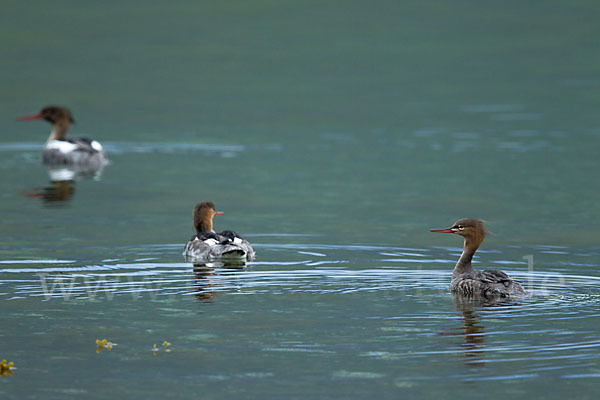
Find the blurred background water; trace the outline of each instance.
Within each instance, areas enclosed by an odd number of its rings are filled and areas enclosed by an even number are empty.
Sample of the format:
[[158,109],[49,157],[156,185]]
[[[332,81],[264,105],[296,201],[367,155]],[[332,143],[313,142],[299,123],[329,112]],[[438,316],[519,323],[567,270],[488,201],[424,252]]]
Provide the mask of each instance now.
[[[18,369],[0,381],[0,392],[5,398],[135,397],[274,398],[346,398],[415,396],[512,397],[596,397],[600,378],[598,201],[599,73],[599,5],[593,1],[487,1],[359,2],[355,1],[103,2],[8,2],[3,4],[0,20],[2,106],[0,110],[0,305],[0,358],[15,362]],[[502,268],[528,286],[533,297],[519,303],[490,307],[455,303],[446,290],[461,245],[460,238],[430,234],[428,228],[444,228],[460,217],[485,218],[492,233],[483,245],[476,266]],[[16,116],[31,114],[49,104],[68,105],[77,120],[69,135],[93,137],[104,144],[112,163],[98,176],[60,184],[52,183],[39,155],[51,127],[44,122],[16,122]],[[183,263],[182,248],[192,232],[191,209],[200,200],[212,200],[225,215],[215,220],[217,229],[234,229],[256,244],[258,259],[243,270]],[[119,345],[96,354],[97,339],[107,338]]]

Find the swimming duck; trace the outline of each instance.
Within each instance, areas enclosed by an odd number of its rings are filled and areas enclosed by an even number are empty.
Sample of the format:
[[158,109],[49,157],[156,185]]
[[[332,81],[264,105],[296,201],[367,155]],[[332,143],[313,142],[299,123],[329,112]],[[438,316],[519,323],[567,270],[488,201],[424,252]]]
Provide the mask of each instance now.
[[213,260],[217,259],[228,260],[242,260],[249,261],[254,258],[255,253],[249,242],[238,235],[234,232],[229,230],[216,233],[213,229],[213,217],[223,215],[224,213],[215,211],[214,203],[210,202],[200,202],[195,207],[193,213],[193,222],[197,233],[190,238],[186,245],[183,253],[186,258],[191,258],[195,260]]
[[52,130],[50,135],[44,146],[42,156],[44,164],[51,165],[68,165],[92,167],[100,168],[108,162],[103,147],[98,141],[85,138],[67,139],[66,137],[70,124],[74,122],[73,117],[69,109],[59,106],[47,106],[37,114],[17,118],[21,121],[26,121],[44,119],[52,124]]
[[483,241],[487,233],[482,220],[471,218],[466,218],[456,221],[450,228],[444,229],[431,229],[431,232],[450,233],[454,233],[463,236],[464,240],[464,246],[462,254],[453,271],[452,278],[450,285],[450,291],[457,294],[469,297],[480,298],[505,298],[526,296],[528,294],[519,283],[515,281],[502,271],[498,270],[473,270],[471,264],[473,256]]

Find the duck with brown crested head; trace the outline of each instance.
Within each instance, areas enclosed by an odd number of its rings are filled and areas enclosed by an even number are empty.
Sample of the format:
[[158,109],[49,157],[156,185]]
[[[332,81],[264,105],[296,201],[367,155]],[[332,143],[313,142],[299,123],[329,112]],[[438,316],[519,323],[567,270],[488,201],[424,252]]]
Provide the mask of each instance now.
[[61,165],[84,166],[92,168],[100,168],[108,163],[103,147],[98,141],[84,138],[67,139],[67,133],[70,125],[74,120],[70,110],[65,107],[59,106],[46,106],[37,114],[17,118],[21,121],[38,120],[42,119],[52,123],[52,130],[50,135],[44,146],[42,157],[44,164],[51,165]]
[[469,297],[486,299],[503,298],[522,297],[528,294],[519,283],[515,281],[502,271],[498,270],[485,270],[481,271],[472,269],[472,260],[473,256],[483,241],[487,233],[483,221],[473,218],[467,218],[456,221],[450,228],[444,229],[431,229],[431,232],[450,233],[454,233],[460,235],[464,238],[464,246],[462,254],[453,271],[450,287],[450,292]]
[[234,261],[250,261],[254,258],[255,253],[249,242],[241,237],[236,233],[232,231],[223,231],[217,234],[213,228],[213,217],[225,214],[224,213],[215,211],[214,203],[210,202],[201,202],[196,205],[193,212],[193,220],[196,234],[192,236],[185,246],[183,253],[185,257],[194,261],[206,260],[207,261],[215,260]]

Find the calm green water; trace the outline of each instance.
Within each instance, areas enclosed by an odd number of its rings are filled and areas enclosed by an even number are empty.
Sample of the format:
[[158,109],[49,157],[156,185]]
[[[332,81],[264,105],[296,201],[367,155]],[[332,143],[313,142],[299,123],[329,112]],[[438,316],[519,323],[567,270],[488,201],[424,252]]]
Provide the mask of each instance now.
[[[0,358],[15,362],[17,370],[0,380],[2,398],[278,398],[364,398],[499,397],[597,398],[600,379],[600,275],[598,155],[600,91],[599,6],[596,1],[524,1],[310,2],[266,1],[216,2],[99,2],[5,2],[0,18],[2,106],[0,110]],[[430,228],[444,228],[460,217],[484,218],[492,232],[478,253],[478,267],[502,268],[523,283],[533,296],[520,302],[493,306],[457,303],[447,291],[452,268],[460,252],[460,238],[429,233]],[[50,128],[45,122],[16,122],[16,118],[54,103],[70,106],[77,121],[70,134],[94,137],[105,144],[112,162],[99,176],[61,185],[51,182],[39,155]],[[258,260],[241,269],[186,264],[180,252],[192,232],[191,209],[200,200],[213,200],[226,215],[215,220],[217,229],[235,229],[255,244]],[[96,351],[96,338],[117,343],[111,350]]]

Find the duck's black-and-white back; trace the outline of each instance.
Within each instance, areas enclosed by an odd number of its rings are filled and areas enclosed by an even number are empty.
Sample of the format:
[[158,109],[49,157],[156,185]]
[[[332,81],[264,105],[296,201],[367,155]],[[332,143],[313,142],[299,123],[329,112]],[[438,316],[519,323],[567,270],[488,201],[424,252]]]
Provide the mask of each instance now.
[[526,296],[528,294],[519,283],[515,281],[502,271],[498,270],[486,270],[480,271],[472,269],[472,260],[473,256],[485,237],[486,231],[482,220],[471,218],[467,218],[456,221],[451,228],[443,229],[432,229],[431,232],[450,233],[455,233],[464,237],[464,245],[463,252],[453,271],[452,278],[450,285],[450,291],[460,295],[477,298],[505,298]]
[[98,141],[85,138],[78,138],[66,140],[53,140],[46,143],[43,150],[42,157],[44,164],[51,165],[62,165],[91,166],[96,166],[99,168],[106,165],[107,161],[103,147]]
[[[207,260],[226,259],[251,261],[254,257],[255,253],[249,242],[238,235],[231,231],[225,231],[220,233],[213,233],[209,236],[204,233],[192,236],[186,245],[184,251],[184,255],[190,258]],[[232,238],[231,233],[236,236]]]

